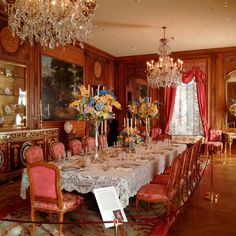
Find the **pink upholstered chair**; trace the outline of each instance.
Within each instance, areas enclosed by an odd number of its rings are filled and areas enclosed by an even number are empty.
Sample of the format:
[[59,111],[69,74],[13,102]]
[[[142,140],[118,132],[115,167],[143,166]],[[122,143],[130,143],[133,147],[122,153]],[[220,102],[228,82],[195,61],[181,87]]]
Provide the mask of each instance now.
[[87,137],[86,141],[86,145],[88,148],[88,152],[94,151],[95,149],[95,139],[92,137]]
[[77,155],[81,154],[82,148],[82,144],[80,140],[76,139],[73,139],[69,141],[69,149],[71,150],[72,154],[73,155]]
[[98,137],[99,142],[99,146],[103,149],[108,147],[107,137],[104,135],[99,135],[99,139]]
[[151,136],[153,140],[157,140],[157,137],[162,133],[162,129],[157,127],[153,127],[155,128],[152,128],[151,132]]
[[57,160],[63,157],[65,152],[65,147],[63,143],[61,142],[53,142],[50,147],[50,155],[52,160]]
[[209,132],[209,137],[208,141],[207,141],[205,146],[206,148],[205,152],[208,154],[208,151],[211,145],[215,150],[221,149],[220,150],[220,154],[222,154],[223,150],[222,134],[222,130],[218,129],[210,129]]
[[172,211],[178,202],[178,195],[177,197],[178,190],[175,185],[176,178],[179,172],[178,167],[179,162],[180,158],[176,157],[173,163],[171,174],[168,180],[168,181],[167,185],[163,184],[147,184],[141,187],[138,191],[136,197],[136,204],[137,216],[139,219],[139,203],[140,201],[144,201],[149,203],[154,202],[161,202],[165,204],[167,208],[167,216],[170,216],[171,209]]
[[[35,221],[35,211],[48,212],[50,215],[50,221],[52,218],[52,213],[57,213],[59,216],[59,222],[63,222],[64,213],[77,209],[80,205],[80,220],[82,223],[83,217],[83,211],[84,199],[78,195],[69,193],[62,193],[61,188],[61,182],[59,169],[56,165],[44,162],[39,162],[27,166],[27,170],[29,178],[30,189],[31,209],[31,220]],[[58,224],[59,231],[59,235],[62,235],[62,224]],[[35,225],[33,222],[33,235],[35,230]]]
[[41,146],[35,145],[31,145],[33,146],[30,146],[26,149],[25,154],[26,163],[29,164],[31,164],[37,162],[44,161],[43,150]]

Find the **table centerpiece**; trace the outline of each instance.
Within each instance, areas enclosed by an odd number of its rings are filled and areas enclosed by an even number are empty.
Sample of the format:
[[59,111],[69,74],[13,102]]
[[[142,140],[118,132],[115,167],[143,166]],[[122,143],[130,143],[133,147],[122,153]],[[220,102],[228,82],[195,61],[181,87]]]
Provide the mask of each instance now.
[[137,127],[125,127],[120,133],[119,137],[118,135],[118,140],[121,144],[121,145],[125,147],[129,147],[130,150],[135,150],[136,145],[142,141],[142,139],[140,135],[139,134],[139,129],[138,131]]
[[93,87],[90,90],[90,84],[87,89],[83,84],[79,89],[78,93],[74,95],[76,100],[69,104],[69,108],[72,108],[78,111],[78,120],[87,120],[91,122],[94,126],[95,130],[95,152],[94,161],[97,161],[99,159],[98,146],[99,126],[101,121],[111,119],[115,116],[112,110],[113,106],[114,107],[121,110],[121,105],[116,99],[113,93],[103,87],[100,91],[100,84],[94,94]]
[[150,129],[150,118],[157,118],[159,115],[159,111],[157,106],[159,105],[159,102],[156,100],[152,102],[150,97],[141,98],[141,96],[138,101],[134,101],[130,104],[128,105],[128,109],[132,114],[133,115],[139,119],[144,120],[145,120],[145,129],[146,141],[147,143],[149,139]]

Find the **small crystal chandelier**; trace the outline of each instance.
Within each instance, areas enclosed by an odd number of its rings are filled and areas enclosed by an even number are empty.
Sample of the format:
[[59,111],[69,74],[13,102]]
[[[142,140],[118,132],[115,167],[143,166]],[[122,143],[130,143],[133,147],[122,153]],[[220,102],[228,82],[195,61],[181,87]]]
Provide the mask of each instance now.
[[168,45],[169,39],[165,38],[165,34],[166,26],[162,27],[164,31],[164,37],[160,39],[160,44],[158,50],[159,60],[155,63],[154,60],[147,62],[147,82],[149,86],[153,88],[168,87],[174,87],[178,86],[181,82],[182,70],[183,65],[183,61],[182,61],[178,59],[176,63],[172,60],[174,59],[170,57],[171,52],[169,47]]
[[6,10],[8,14],[8,22],[9,28],[14,35],[18,35],[22,44],[27,38],[32,46],[34,41],[38,42],[44,47],[54,48],[62,45],[62,46],[80,41],[80,43],[87,41],[93,27],[93,17],[96,7],[96,0],[14,0],[16,1],[8,0],[4,0],[6,4]]

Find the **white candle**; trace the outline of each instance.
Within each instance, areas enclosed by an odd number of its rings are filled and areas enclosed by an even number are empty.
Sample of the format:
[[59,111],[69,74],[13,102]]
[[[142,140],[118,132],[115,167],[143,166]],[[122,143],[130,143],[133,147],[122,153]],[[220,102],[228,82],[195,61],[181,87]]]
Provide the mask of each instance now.
[[130,118],[130,127],[133,127],[133,120],[134,119]]
[[97,93],[97,97],[98,95],[99,97],[100,85],[98,85]]
[[136,123],[136,117],[134,117],[134,125],[135,129],[137,124]]
[[104,120],[104,132],[106,136],[107,133],[107,120]]
[[88,85],[88,90],[90,94],[90,85]]
[[101,133],[103,133],[103,122],[105,121],[102,121],[101,124]]
[[150,98],[150,104],[152,100],[152,99],[150,96],[149,100]]
[[47,104],[47,109],[48,117],[50,114],[50,106],[51,105]]
[[129,118],[127,118],[127,128],[129,128]]
[[126,118],[124,116],[124,129],[126,126]]
[[31,108],[32,110],[32,115],[34,118],[34,104],[33,103]]
[[40,115],[42,118],[42,101],[40,99]]
[[103,86],[103,91],[105,88],[105,86]]
[[94,90],[92,86],[91,91],[91,95],[94,96]]

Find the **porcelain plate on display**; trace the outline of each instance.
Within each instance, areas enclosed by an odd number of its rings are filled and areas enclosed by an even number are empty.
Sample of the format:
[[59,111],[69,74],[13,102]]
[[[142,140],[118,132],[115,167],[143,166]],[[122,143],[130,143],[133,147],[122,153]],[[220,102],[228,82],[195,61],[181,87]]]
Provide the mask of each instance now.
[[64,123],[64,129],[67,134],[70,134],[73,128],[73,124],[72,126],[71,122],[67,121]]
[[3,89],[5,94],[7,95],[11,95],[11,92],[10,88],[6,87]]
[[10,106],[8,105],[7,104],[4,108],[5,113],[8,115],[12,113],[12,110]]

